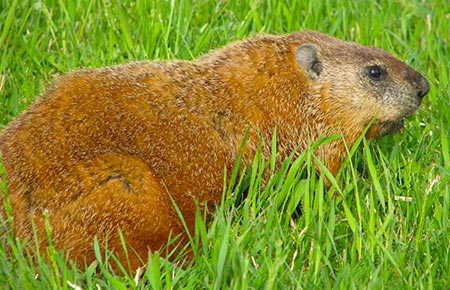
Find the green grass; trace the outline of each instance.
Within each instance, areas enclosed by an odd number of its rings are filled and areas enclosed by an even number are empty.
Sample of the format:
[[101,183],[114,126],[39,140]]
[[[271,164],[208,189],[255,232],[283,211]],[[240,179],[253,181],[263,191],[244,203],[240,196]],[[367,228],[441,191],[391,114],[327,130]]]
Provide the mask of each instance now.
[[[450,33],[450,6],[447,0],[421,1],[344,1],[338,0],[312,1],[207,1],[96,1],[92,0],[36,1],[0,0],[0,124],[5,125],[33,102],[55,75],[81,67],[97,67],[145,59],[190,59],[229,42],[262,32],[283,33],[307,28],[324,32],[337,37],[383,48],[416,68],[430,80],[431,90],[418,113],[408,119],[406,132],[374,141],[362,141],[330,190],[324,186],[323,177],[305,179],[301,173],[314,171],[309,165],[313,157],[307,150],[289,167],[285,166],[274,174],[267,187],[261,184],[261,173],[265,163],[257,157],[251,172],[234,180],[237,189],[225,201],[208,227],[198,221],[198,233],[192,241],[203,245],[190,265],[180,267],[160,258],[157,252],[151,256],[149,265],[138,274],[114,273],[102,261],[84,271],[76,269],[53,249],[39,255],[33,260],[23,253],[23,241],[16,241],[6,229],[10,220],[0,222],[0,287],[15,289],[73,289],[77,284],[84,289],[105,288],[120,289],[165,288],[184,288],[287,289],[291,288],[324,289],[381,289],[450,289],[450,157],[449,144],[450,124]],[[303,204],[302,215],[295,223],[289,218],[299,200]],[[239,205],[235,202],[244,188],[250,189],[247,198]]]

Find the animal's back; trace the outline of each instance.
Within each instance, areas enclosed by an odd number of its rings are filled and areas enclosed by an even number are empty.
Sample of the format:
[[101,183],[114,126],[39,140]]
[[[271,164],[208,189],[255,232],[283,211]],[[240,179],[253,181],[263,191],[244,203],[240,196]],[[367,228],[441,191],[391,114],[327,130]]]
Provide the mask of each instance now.
[[[113,227],[121,228],[130,243],[143,258],[150,245],[153,250],[165,245],[171,230],[173,236],[185,233],[169,197],[169,193],[185,215],[188,224],[192,224],[192,211],[196,211],[193,196],[205,201],[220,201],[224,166],[232,166],[234,157],[230,148],[205,116],[206,112],[192,111],[189,101],[178,96],[178,77],[175,69],[169,74],[163,70],[171,70],[171,63],[143,62],[111,68],[84,70],[62,76],[42,98],[4,131],[0,139],[0,148],[7,174],[8,186],[15,214],[17,235],[21,237],[31,236],[32,231],[29,217],[35,217],[37,227],[44,233],[44,221],[41,211],[48,210],[53,229],[55,245],[63,247],[73,256],[93,258],[93,252],[88,250],[95,234],[104,243],[106,234],[110,235],[109,246],[120,248],[119,240],[115,236]],[[193,64],[188,62],[173,62],[177,68],[185,66],[192,70]],[[195,164],[211,162],[210,170],[206,171]],[[184,84],[182,93],[188,95],[189,86]],[[192,94],[200,94],[198,87]]]

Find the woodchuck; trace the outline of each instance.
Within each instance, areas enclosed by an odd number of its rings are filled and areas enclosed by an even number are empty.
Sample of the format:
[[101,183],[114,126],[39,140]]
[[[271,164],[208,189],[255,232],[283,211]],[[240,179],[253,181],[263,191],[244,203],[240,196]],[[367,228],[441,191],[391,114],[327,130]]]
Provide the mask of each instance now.
[[403,119],[415,111],[429,90],[429,84],[421,74],[383,50],[347,42],[314,31],[302,31],[279,36],[261,35],[247,40],[235,42],[192,61],[144,61],[104,68],[79,70],[57,78],[51,87],[38,101],[4,129],[0,137],[0,149],[3,159],[17,238],[33,237],[32,220],[35,224],[41,244],[45,248],[45,221],[43,212],[47,212],[52,229],[52,242],[57,249],[62,249],[80,265],[95,260],[93,241],[95,236],[115,252],[123,263],[127,263],[118,232],[119,228],[131,249],[127,252],[130,265],[135,268],[144,263],[148,253],[166,246],[169,238],[178,236],[181,244],[187,243],[187,234],[173,205],[173,200],[183,215],[189,231],[194,232],[196,202],[201,207],[221,202],[225,170],[229,173],[235,164],[244,136],[249,134],[243,155],[244,163],[250,164],[259,141],[269,147],[275,128],[277,133],[279,161],[285,159],[293,150],[302,149],[321,136],[339,133],[344,137],[321,146],[317,153],[332,174],[336,174],[346,153],[345,145],[350,146],[370,126],[366,134],[368,138],[394,133],[403,126]]

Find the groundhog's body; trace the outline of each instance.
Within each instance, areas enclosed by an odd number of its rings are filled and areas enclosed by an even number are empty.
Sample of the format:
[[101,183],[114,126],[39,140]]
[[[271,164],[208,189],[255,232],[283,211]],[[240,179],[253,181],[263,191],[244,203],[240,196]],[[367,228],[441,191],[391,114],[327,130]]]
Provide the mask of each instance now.
[[[185,235],[182,225],[170,199],[169,192],[180,209],[190,230],[194,227],[195,204],[216,203],[221,200],[225,168],[230,173],[247,129],[251,131],[244,154],[244,162],[250,162],[258,142],[258,134],[267,145],[276,128],[280,160],[297,148],[303,149],[320,136],[341,133],[349,147],[373,120],[368,137],[385,135],[399,129],[403,118],[416,110],[428,89],[427,81],[412,69],[383,51],[344,42],[312,31],[281,36],[262,36],[251,40],[234,43],[194,61],[142,62],[101,69],[82,70],[60,77],[53,86],[40,100],[5,129],[0,137],[0,149],[7,172],[7,179],[18,238],[32,236],[31,218],[35,219],[38,231],[44,232],[43,210],[48,210],[53,231],[53,243],[79,262],[94,260],[92,242],[95,235],[103,242],[108,234],[108,244],[124,260],[117,229],[121,229],[126,240],[145,261],[148,250],[157,250],[167,244],[169,236]],[[343,139],[321,146],[318,154],[332,173],[336,173],[346,152]],[[372,71],[374,67],[385,67],[379,80]],[[135,268],[141,262],[131,253],[131,263]]]

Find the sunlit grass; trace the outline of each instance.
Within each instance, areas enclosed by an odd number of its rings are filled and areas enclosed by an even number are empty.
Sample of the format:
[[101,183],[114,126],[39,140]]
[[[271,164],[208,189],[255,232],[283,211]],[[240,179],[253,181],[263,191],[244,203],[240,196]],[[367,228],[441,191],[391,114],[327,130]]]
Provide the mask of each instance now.
[[[85,289],[105,288],[120,289],[164,288],[213,289],[231,288],[242,289],[337,288],[342,289],[421,288],[450,289],[450,157],[449,146],[450,122],[449,49],[450,7],[446,0],[426,1],[233,1],[88,1],[34,1],[0,0],[0,123],[3,127],[34,101],[56,74],[82,67],[98,67],[145,59],[192,59],[214,48],[261,32],[282,33],[303,29],[319,30],[337,37],[383,48],[416,68],[431,82],[431,90],[418,113],[408,118],[405,132],[375,141],[361,140],[360,146],[349,149],[353,156],[329,188],[324,185],[325,175],[317,175],[312,163],[315,159],[309,150],[290,160],[277,172],[273,171],[273,160],[262,160],[257,154],[252,169],[245,175],[235,174],[225,190],[227,197],[207,228],[200,218],[197,223],[197,234],[192,239],[193,246],[202,245],[194,256],[193,263],[181,266],[160,258],[158,253],[149,254],[149,265],[137,273],[127,273],[127,267],[115,274],[108,265],[113,256],[101,256],[100,245],[92,243],[101,259],[86,269],[78,269],[60,253],[53,249],[32,258],[24,252],[24,241],[15,240],[10,229],[10,220],[0,220],[0,286],[15,289],[72,289],[77,285]],[[265,167],[273,175],[267,185],[261,181]],[[303,214],[296,220],[290,219],[300,202]]]

